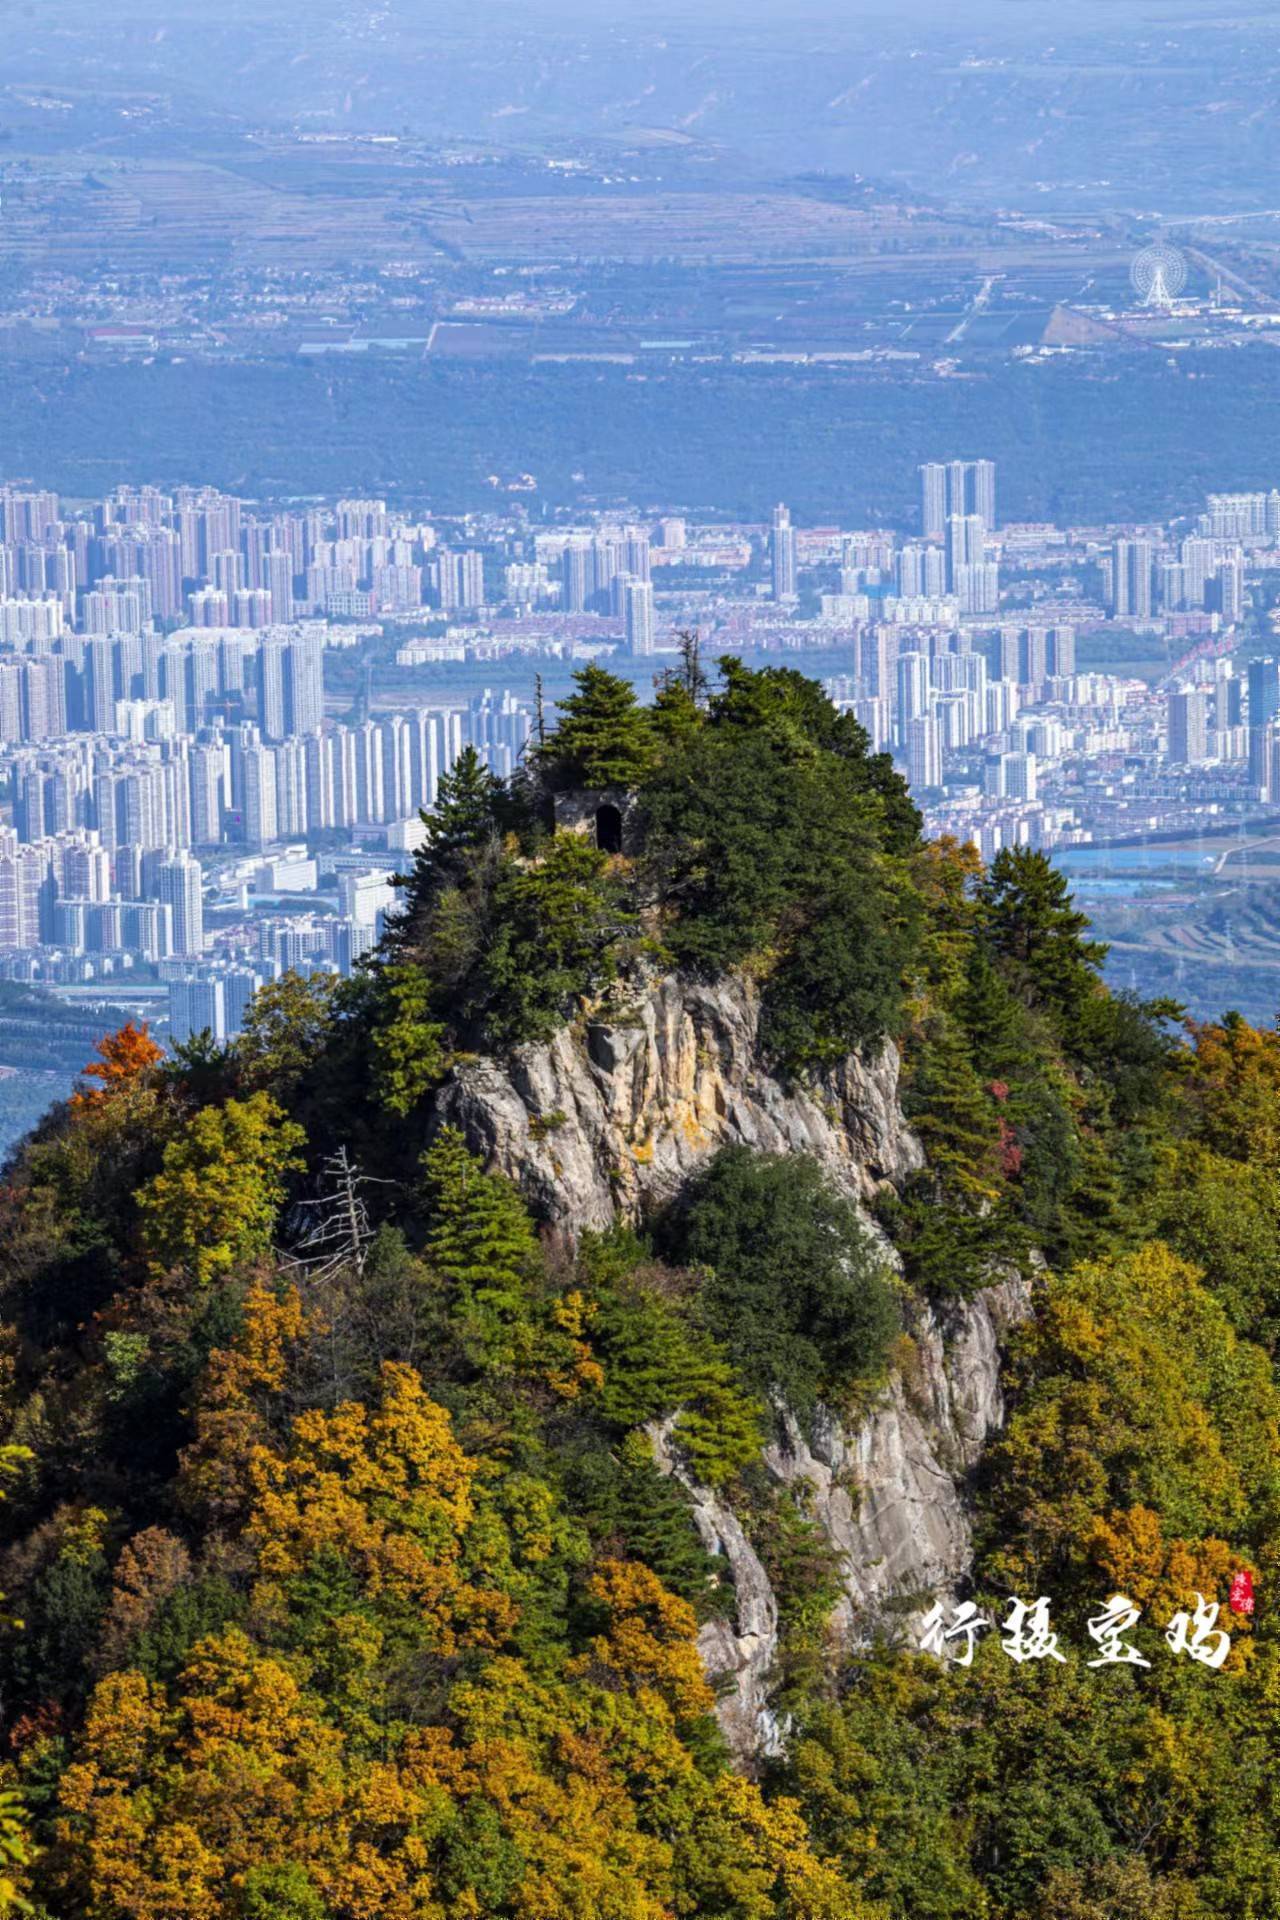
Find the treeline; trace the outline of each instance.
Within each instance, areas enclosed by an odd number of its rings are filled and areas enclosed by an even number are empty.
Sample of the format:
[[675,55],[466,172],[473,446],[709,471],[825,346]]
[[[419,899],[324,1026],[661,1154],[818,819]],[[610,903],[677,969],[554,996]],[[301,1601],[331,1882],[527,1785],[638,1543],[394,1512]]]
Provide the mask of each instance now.
[[55,357],[7,361],[9,467],[75,498],[97,498],[144,473],[164,485],[200,480],[264,500],[367,493],[452,514],[493,511],[492,475],[535,475],[541,502],[581,512],[585,486],[603,504],[661,501],[673,511],[763,523],[781,496],[802,522],[915,527],[919,505],[913,449],[980,448],[1000,464],[1003,510],[1012,518],[1079,525],[1165,520],[1190,511],[1220,486],[1270,487],[1275,475],[1269,416],[1274,370],[1265,342],[1177,354],[1081,355],[1029,366],[998,354],[960,381],[898,369],[656,364],[640,369],[365,354],[209,363],[195,357],[59,362]]

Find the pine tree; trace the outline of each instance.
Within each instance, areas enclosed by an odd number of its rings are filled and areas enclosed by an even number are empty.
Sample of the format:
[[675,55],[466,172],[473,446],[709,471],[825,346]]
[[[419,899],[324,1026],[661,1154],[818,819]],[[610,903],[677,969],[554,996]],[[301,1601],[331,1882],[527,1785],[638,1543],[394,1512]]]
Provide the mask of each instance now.
[[1066,879],[1042,852],[1024,848],[1001,849],[979,894],[984,911],[986,937],[993,954],[1010,966],[1019,988],[1032,1005],[1042,1007],[1065,1031],[1078,1021],[1082,1007],[1095,994],[1108,947],[1088,940],[1089,918],[1075,908]]
[[648,1435],[636,1430],[615,1446],[593,1446],[570,1464],[569,1496],[575,1511],[588,1519],[593,1534],[604,1542],[604,1551],[649,1565],[672,1591],[689,1601],[703,1617],[732,1599],[716,1581],[723,1568],[702,1544],[692,1518],[690,1501],[677,1480],[658,1469]]
[[637,784],[652,770],[656,757],[652,723],[629,683],[591,664],[573,676],[577,691],[562,703],[560,723],[548,740],[542,762],[554,787],[628,788]]
[[535,1339],[529,1313],[531,1280],[538,1264],[539,1248],[529,1217],[513,1184],[487,1172],[456,1129],[445,1128],[422,1157],[431,1219],[424,1251],[428,1264],[452,1292],[451,1309],[473,1361],[484,1372],[506,1372],[530,1359]]
[[672,673],[660,687],[652,710],[653,727],[664,747],[669,748],[688,743],[698,734],[704,723],[705,715],[680,675]]
[[581,834],[563,833],[554,836],[543,858],[534,865],[507,864],[496,878],[492,896],[492,933],[468,1003],[482,1018],[486,1045],[501,1048],[527,1040],[550,1038],[575,999],[599,990],[616,974],[618,942],[632,930],[634,917],[625,903],[624,890],[604,855]]
[[441,892],[464,877],[468,857],[498,839],[506,825],[507,801],[502,783],[485,766],[474,746],[466,746],[451,770],[441,777],[433,810],[420,812],[427,836],[415,852],[412,871],[397,878],[404,891],[401,911],[391,919],[384,941],[385,950],[396,955],[419,944],[426,919]]
[[475,746],[466,746],[452,768],[440,778],[434,810],[425,816],[429,844],[438,860],[446,861],[460,852],[476,847],[498,830],[502,782],[484,765]]
[[448,1060],[444,1024],[432,1017],[432,983],[423,967],[410,963],[382,965],[376,977],[376,1009],[369,1035],[373,1087],[379,1103],[390,1113],[406,1116],[440,1080]]
[[1022,1002],[1011,991],[987,947],[977,941],[969,949],[963,987],[958,997],[957,1012],[968,1036],[974,1061],[986,1078],[1012,1083],[1035,1071],[1037,1059],[1033,1038],[1034,1021]]
[[976,1204],[997,1199],[1001,1184],[1001,1135],[999,1103],[1008,1091],[999,1080],[983,1083],[961,1029],[943,1014],[929,1021],[926,1034],[914,1051],[904,1105],[924,1146],[930,1168],[948,1197]]

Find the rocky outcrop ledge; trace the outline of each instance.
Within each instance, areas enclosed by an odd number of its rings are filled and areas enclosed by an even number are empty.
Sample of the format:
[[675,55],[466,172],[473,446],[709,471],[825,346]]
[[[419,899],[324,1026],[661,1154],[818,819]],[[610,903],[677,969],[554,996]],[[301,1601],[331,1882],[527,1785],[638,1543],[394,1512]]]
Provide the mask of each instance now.
[[851,1197],[865,1201],[882,1181],[900,1182],[923,1158],[898,1106],[898,1054],[890,1042],[869,1055],[855,1054],[805,1087],[788,1084],[760,1064],[758,1046],[760,999],[756,985],[740,976],[705,985],[668,974],[622,1007],[578,1019],[547,1044],[521,1048],[506,1062],[480,1057],[460,1062],[436,1097],[433,1124],[457,1126],[491,1165],[517,1180],[541,1216],[573,1233],[606,1227],[618,1217],[633,1221],[674,1196],[696,1170],[724,1146],[737,1143],[765,1152],[810,1154]]

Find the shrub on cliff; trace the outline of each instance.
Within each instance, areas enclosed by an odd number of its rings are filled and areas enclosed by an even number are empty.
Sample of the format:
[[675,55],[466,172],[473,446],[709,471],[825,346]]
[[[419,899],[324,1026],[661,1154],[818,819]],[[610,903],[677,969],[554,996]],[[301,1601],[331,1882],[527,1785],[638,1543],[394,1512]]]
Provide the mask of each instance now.
[[704,1323],[718,1333],[747,1384],[803,1414],[818,1400],[841,1401],[855,1388],[881,1378],[900,1322],[894,1291],[884,1260],[852,1203],[831,1188],[817,1162],[800,1157],[765,1156],[732,1146],[722,1151],[691,1187],[684,1203],[666,1225],[665,1240],[682,1261],[708,1269],[698,1305]]

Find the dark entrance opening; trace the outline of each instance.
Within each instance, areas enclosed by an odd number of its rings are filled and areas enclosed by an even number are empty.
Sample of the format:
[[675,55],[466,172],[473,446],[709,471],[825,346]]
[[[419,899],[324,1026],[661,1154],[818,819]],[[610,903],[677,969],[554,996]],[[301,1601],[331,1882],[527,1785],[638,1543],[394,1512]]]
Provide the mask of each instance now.
[[597,847],[605,853],[616,854],[622,852],[623,836],[623,825],[621,812],[616,806],[607,803],[598,807],[595,818],[595,834]]

